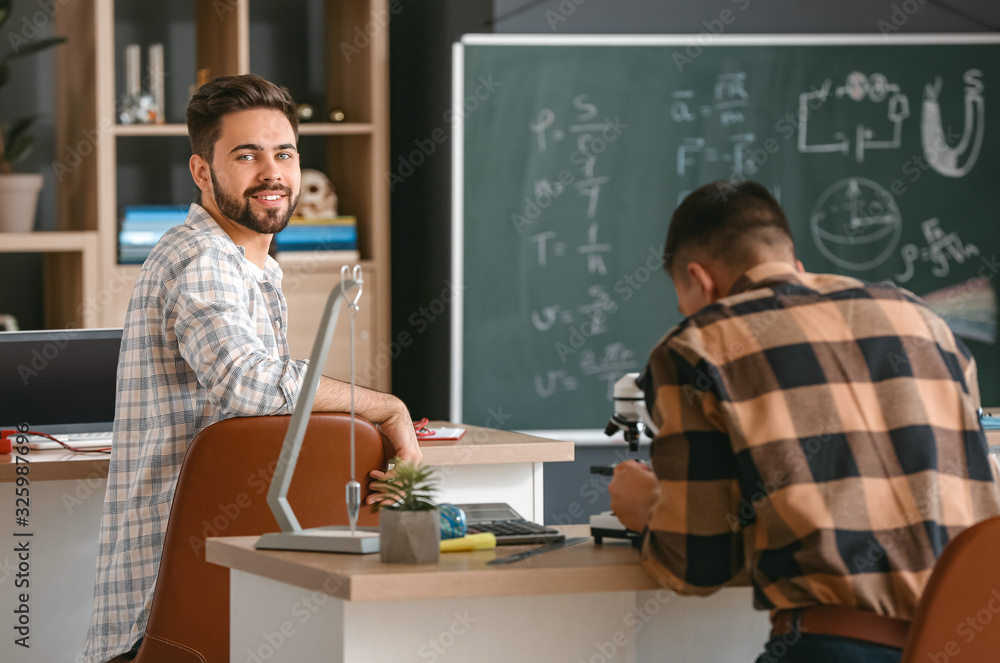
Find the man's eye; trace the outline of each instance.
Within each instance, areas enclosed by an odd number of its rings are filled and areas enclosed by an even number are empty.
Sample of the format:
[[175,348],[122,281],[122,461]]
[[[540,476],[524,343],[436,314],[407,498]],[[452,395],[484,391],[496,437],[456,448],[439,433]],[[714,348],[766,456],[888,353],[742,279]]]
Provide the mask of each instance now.
[[279,159],[285,159],[285,160],[294,158],[292,157],[294,156],[290,153],[284,152],[277,155]]
[[238,160],[243,160],[248,161],[254,159],[253,155],[249,154],[242,154],[237,157]]

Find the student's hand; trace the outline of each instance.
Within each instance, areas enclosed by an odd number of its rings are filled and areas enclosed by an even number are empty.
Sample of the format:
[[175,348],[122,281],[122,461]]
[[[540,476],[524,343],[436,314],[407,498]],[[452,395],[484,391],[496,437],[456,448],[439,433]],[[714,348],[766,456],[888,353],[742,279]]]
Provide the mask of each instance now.
[[660,499],[659,483],[651,468],[645,464],[632,460],[621,462],[616,466],[613,479],[608,488],[611,498],[611,508],[622,524],[631,530],[641,532],[647,526],[652,508]]

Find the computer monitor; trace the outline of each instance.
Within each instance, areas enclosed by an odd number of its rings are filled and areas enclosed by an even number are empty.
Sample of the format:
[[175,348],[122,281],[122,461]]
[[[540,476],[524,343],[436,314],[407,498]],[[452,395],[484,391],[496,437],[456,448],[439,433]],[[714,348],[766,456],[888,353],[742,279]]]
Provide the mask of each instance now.
[[33,429],[52,434],[111,431],[114,417],[117,368],[123,329],[117,328],[0,332],[0,428],[10,429],[25,422]]

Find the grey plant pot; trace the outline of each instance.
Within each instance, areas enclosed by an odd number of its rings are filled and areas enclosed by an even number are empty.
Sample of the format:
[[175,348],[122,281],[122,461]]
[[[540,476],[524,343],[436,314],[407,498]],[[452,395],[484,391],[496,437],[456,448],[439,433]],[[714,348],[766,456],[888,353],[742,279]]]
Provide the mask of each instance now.
[[381,562],[386,563],[415,564],[437,562],[440,552],[440,539],[439,514],[437,509],[422,511],[405,511],[394,508],[380,510],[380,520],[379,525]]

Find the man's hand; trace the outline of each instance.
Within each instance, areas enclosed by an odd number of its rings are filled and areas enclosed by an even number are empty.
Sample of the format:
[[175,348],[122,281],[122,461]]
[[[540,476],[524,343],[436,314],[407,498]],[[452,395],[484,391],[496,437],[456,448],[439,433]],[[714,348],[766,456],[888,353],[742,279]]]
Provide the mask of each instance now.
[[[422,453],[418,444],[412,420],[404,407],[401,412],[387,419],[380,424],[381,430],[389,439],[398,458],[403,462],[418,463],[422,462]],[[396,502],[398,498],[395,494],[389,493],[386,484],[394,478],[395,474],[392,470],[385,472],[373,469],[369,475],[373,480],[369,484],[373,492],[366,499],[366,504],[370,505],[380,502],[386,505]]]
[[[406,407],[401,400],[391,395],[355,386],[355,412],[379,427],[382,433],[388,438],[393,450],[393,456],[398,456],[403,462],[422,463],[422,453],[418,444],[412,420]],[[350,412],[350,385],[324,376],[319,383],[313,405],[313,412]],[[365,499],[367,504],[383,501],[397,501],[386,495],[385,483],[394,477],[394,473],[375,470],[369,474],[372,478],[371,487],[375,492]]]
[[378,423],[383,433],[389,438],[396,456],[402,461],[418,464],[422,461],[422,452],[418,444],[412,419],[401,401],[399,411]]
[[616,467],[613,479],[608,488],[611,498],[611,508],[621,523],[631,530],[641,532],[647,526],[653,506],[660,500],[660,490],[658,480],[649,466],[634,460],[620,462]]
[[365,505],[373,505],[380,502],[384,506],[390,506],[399,501],[403,496],[388,490],[387,484],[391,482],[395,476],[395,472],[391,470],[387,471],[372,470],[369,474],[372,480],[368,485],[372,491],[365,500]]

